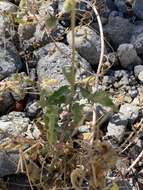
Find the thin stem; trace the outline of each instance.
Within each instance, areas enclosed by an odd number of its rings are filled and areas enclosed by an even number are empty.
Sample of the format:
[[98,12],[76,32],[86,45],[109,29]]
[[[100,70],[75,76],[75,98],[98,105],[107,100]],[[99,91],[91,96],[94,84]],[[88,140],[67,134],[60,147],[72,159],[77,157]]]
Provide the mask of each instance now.
[[71,59],[72,63],[72,70],[73,82],[72,87],[74,92],[75,77],[75,0],[72,0],[74,5],[74,7],[72,11],[71,12],[71,25],[72,39],[72,61]]

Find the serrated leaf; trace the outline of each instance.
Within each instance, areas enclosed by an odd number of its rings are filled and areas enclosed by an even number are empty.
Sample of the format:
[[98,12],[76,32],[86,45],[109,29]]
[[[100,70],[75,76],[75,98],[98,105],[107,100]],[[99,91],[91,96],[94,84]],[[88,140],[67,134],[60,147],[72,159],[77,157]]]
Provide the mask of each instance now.
[[73,118],[74,125],[78,125],[82,119],[83,107],[83,105],[79,105],[78,103],[74,103],[72,106],[72,110]]
[[75,72],[73,72],[72,66],[65,66],[63,69],[63,73],[67,80],[71,85],[74,85],[75,81]]
[[69,99],[70,95],[70,91],[71,93],[69,86],[65,85],[67,86],[63,86],[59,88],[59,89],[55,91],[50,95],[48,97],[48,104],[52,104],[57,105],[58,104],[67,103],[65,102]]
[[90,93],[87,89],[80,87],[80,90],[83,97],[88,99],[90,101],[94,103],[98,103],[106,107],[110,107],[114,110],[112,111],[116,111],[117,109],[111,98],[109,96],[105,91],[101,91],[101,90],[94,93],[95,94]]
[[98,91],[93,94],[93,99],[95,103],[99,103],[103,105],[104,106],[111,107],[115,105],[113,104],[112,100],[105,91]]
[[44,118],[45,126],[47,130],[48,140],[49,144],[52,144],[56,143],[56,131],[58,120],[58,107],[54,105],[48,105],[47,108],[46,112],[44,116]]
[[89,100],[92,100],[92,95],[87,89],[80,87],[80,91],[83,97]]

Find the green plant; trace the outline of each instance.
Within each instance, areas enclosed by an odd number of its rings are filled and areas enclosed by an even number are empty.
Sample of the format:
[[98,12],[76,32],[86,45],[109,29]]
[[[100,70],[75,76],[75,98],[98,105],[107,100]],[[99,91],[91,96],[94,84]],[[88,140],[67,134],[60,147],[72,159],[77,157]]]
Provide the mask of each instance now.
[[[87,100],[93,107],[93,121],[94,122],[90,123],[92,129],[90,141],[89,146],[89,150],[85,149],[81,144],[80,146],[84,153],[84,158],[81,159],[82,165],[79,166],[83,169],[77,168],[76,164],[73,166],[68,168],[71,172],[71,183],[75,189],[80,189],[82,184],[83,180],[86,176],[90,176],[89,184],[90,188],[94,188],[99,187],[102,189],[106,186],[105,181],[105,174],[115,163],[116,155],[114,151],[110,152],[111,148],[105,143],[100,141],[100,135],[95,140],[95,134],[99,134],[99,131],[96,119],[96,104],[98,103],[111,108],[111,111],[115,111],[116,107],[113,103],[111,99],[105,91],[98,90],[98,79],[102,63],[104,51],[103,33],[100,18],[98,18],[99,22],[100,29],[101,35],[101,53],[99,67],[97,73],[97,77],[93,77],[85,79],[78,81],[76,80],[75,53],[74,37],[75,19],[75,8],[76,4],[74,0],[65,0],[64,7],[65,11],[71,14],[72,45],[72,51],[71,66],[63,68],[63,73],[68,81],[69,85],[60,87],[59,89],[53,92],[49,92],[45,89],[41,90],[40,101],[44,111],[44,116],[45,126],[47,130],[47,140],[50,145],[55,147],[59,144],[64,144],[63,148],[59,154],[65,154],[62,156],[66,159],[67,156],[65,152],[66,146],[69,150],[68,143],[71,147],[72,137],[73,132],[83,121],[83,107],[85,106],[80,104],[80,99],[81,97]],[[62,127],[58,126],[58,120],[66,108],[68,117],[67,119],[66,126],[63,125]],[[91,87],[88,83],[90,79],[94,79]],[[96,150],[101,153],[98,155],[95,154]],[[75,155],[71,153],[71,159]],[[89,164],[85,163],[89,158]],[[89,153],[85,154],[86,150]],[[77,163],[79,156],[77,156]],[[92,7],[96,10],[94,6]],[[55,151],[59,152],[58,150]]]
[[[104,53],[104,39],[102,27],[102,24],[95,5],[83,0],[81,1],[88,3],[92,8],[96,14],[99,26],[101,41],[101,52],[99,66],[97,70],[97,74],[87,78],[76,81],[75,43],[75,30],[74,32],[76,17],[76,13],[75,9],[76,5],[76,0],[65,0],[62,13],[56,16],[49,14],[49,17],[45,19],[45,22],[43,28],[49,36],[49,29],[53,29],[56,25],[63,12],[68,12],[71,18],[72,44],[71,66],[63,67],[63,74],[70,85],[63,86],[52,92],[47,90],[49,85],[55,85],[57,81],[50,79],[51,80],[45,79],[40,85],[40,103],[43,110],[43,118],[39,120],[44,121],[44,126],[46,130],[40,130],[47,136],[40,148],[33,148],[33,143],[28,152],[28,159],[33,161],[35,156],[40,166],[41,163],[41,168],[35,168],[38,174],[33,176],[32,172],[28,176],[30,182],[43,189],[68,189],[69,185],[78,190],[85,186],[85,188],[96,189],[98,188],[102,190],[106,188],[106,182],[105,177],[108,170],[114,166],[117,158],[117,155],[110,145],[101,140],[101,132],[99,127],[99,123],[96,118],[96,104],[98,103],[111,108],[111,112],[116,111],[116,107],[107,93],[98,89],[98,85]],[[14,16],[14,23],[19,24],[28,24],[32,22],[40,23],[43,18],[39,19],[35,13],[36,11],[29,8],[28,0],[21,0],[20,2],[18,14]],[[93,108],[93,117],[92,121],[84,123],[84,106],[86,105],[79,103],[81,98],[85,99]],[[83,124],[90,126],[90,133],[89,137],[79,139],[73,135],[76,129]],[[40,1],[32,1],[34,7],[38,8]],[[12,83],[9,83],[8,89],[13,90]],[[117,189],[116,183],[111,189]],[[26,167],[26,171],[28,174],[28,169]],[[54,41],[57,48],[56,42]],[[39,178],[39,173],[41,174]]]

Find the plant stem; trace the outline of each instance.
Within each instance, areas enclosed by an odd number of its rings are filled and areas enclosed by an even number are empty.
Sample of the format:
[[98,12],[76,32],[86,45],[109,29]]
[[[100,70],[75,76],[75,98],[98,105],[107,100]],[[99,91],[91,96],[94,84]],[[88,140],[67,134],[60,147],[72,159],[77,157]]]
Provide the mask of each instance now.
[[[75,10],[74,8],[71,12],[71,24],[72,38],[72,68],[73,82],[73,86],[74,88],[75,80]],[[75,4],[74,0],[73,1],[74,5]]]

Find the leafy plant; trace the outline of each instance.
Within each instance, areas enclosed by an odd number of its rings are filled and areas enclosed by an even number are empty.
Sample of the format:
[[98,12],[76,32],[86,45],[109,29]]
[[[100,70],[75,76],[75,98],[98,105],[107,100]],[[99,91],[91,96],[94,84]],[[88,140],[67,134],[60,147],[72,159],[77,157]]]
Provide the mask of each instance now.
[[[35,22],[40,24],[44,20],[43,30],[49,35],[49,28],[52,30],[57,26],[58,20],[63,14],[68,13],[71,19],[72,43],[72,48],[71,65],[63,68],[63,74],[68,82],[68,85],[62,86],[56,90],[50,91],[49,87],[56,87],[57,80],[51,79],[42,80],[39,88],[40,90],[40,98],[39,102],[43,111],[42,117],[36,119],[42,121],[38,123],[40,125],[43,121],[46,132],[46,137],[37,149],[35,150],[32,145],[30,148],[30,152],[34,149],[34,153],[29,153],[31,160],[37,160],[42,169],[38,169],[38,177],[36,178],[37,184],[41,184],[39,189],[63,189],[67,189],[68,185],[72,186],[76,189],[82,189],[82,186],[87,187],[87,186],[91,189],[99,189],[103,190],[106,186],[106,175],[109,169],[114,166],[117,158],[116,152],[106,143],[101,139],[100,130],[96,118],[96,105],[99,104],[106,107],[110,107],[113,113],[117,109],[109,95],[104,91],[98,89],[99,76],[103,60],[104,50],[104,43],[102,25],[96,7],[92,4],[83,0],[86,3],[91,6],[95,13],[98,21],[101,39],[101,52],[99,64],[97,71],[97,75],[92,75],[89,77],[78,80],[76,78],[75,44],[76,7],[77,1],[75,0],[65,0],[63,6],[62,12],[55,15],[48,14],[49,17],[41,18],[35,14],[36,10],[29,8],[29,0],[21,0],[19,6],[19,10],[17,14],[14,18],[14,22],[17,24],[29,24]],[[21,89],[14,89],[15,86],[19,87],[20,83],[19,79],[15,78],[16,80],[9,81],[4,84],[2,84],[0,90],[6,89],[21,95]],[[81,103],[81,99],[85,100],[93,109],[93,121],[84,121],[84,109],[85,105]],[[73,135],[76,130],[78,130],[80,125],[88,125],[90,134],[88,138],[83,138],[81,134]],[[42,1],[31,1],[36,9]],[[119,189],[114,182],[111,190]],[[39,179],[39,174],[41,171],[41,179]]]
[[[72,46],[71,66],[67,66],[63,68],[63,73],[69,84],[70,85],[63,86],[56,90],[51,93],[45,87],[43,91],[41,88],[40,100],[41,98],[41,104],[43,108],[44,116],[45,126],[47,130],[47,137],[48,143],[52,146],[54,146],[58,154],[63,156],[63,160],[68,157],[75,160],[74,166],[69,166],[68,161],[64,163],[68,169],[70,173],[72,186],[76,189],[80,189],[83,182],[83,178],[87,175],[89,178],[89,186],[92,188],[98,188],[102,189],[106,186],[105,183],[105,174],[115,163],[116,158],[116,154],[113,149],[103,142],[102,142],[97,138],[95,141],[94,136],[97,130],[93,130],[91,133],[91,138],[89,139],[92,143],[87,151],[80,144],[81,151],[89,153],[85,155],[85,159],[81,158],[83,166],[82,170],[78,168],[76,162],[78,162],[79,156],[75,159],[75,153],[73,153],[74,149],[71,144],[72,140],[72,134],[75,129],[83,122],[83,111],[84,105],[80,104],[80,98],[86,99],[86,101],[94,107],[97,103],[102,105],[106,107],[110,107],[112,111],[116,111],[116,107],[107,93],[103,91],[99,90],[92,90],[96,82],[96,77],[92,76],[88,78],[80,80],[76,80],[75,44],[74,40],[75,16],[75,10],[76,2],[73,0],[65,0],[63,8],[65,12],[71,13]],[[66,120],[63,125],[60,126],[59,123],[60,116],[64,113],[65,109],[68,114]],[[59,151],[55,146],[61,146],[64,148]],[[93,126],[90,122],[91,128],[95,128],[98,126]],[[117,187],[114,184],[113,189]],[[97,150],[99,154],[95,154]],[[60,159],[58,156],[56,159]],[[79,177],[81,179],[79,182]],[[84,165],[86,169],[85,171]]]

